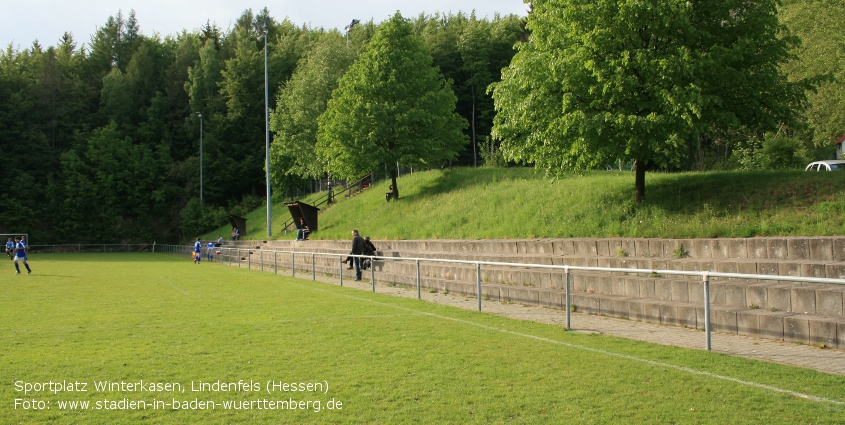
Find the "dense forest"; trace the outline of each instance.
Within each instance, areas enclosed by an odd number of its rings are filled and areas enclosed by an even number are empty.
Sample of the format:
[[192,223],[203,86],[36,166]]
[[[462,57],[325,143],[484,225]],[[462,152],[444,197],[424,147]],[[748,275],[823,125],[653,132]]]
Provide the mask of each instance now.
[[[265,194],[264,43],[261,35],[267,25],[270,110],[276,123],[276,103],[286,89],[299,64],[332,46],[342,48],[346,66],[352,63],[373,36],[379,24],[365,21],[346,32],[299,26],[286,19],[274,19],[266,9],[256,13],[247,9],[228,32],[207,23],[200,32],[144,37],[133,13],[112,15],[86,44],[67,33],[57,46],[34,45],[20,50],[8,46],[0,57],[0,232],[28,232],[43,243],[176,241],[207,228],[222,225],[227,213],[243,214],[261,204]],[[410,22],[444,76],[452,81],[460,115],[475,119],[475,132],[488,135],[492,124],[492,101],[484,91],[514,54],[512,46],[524,33],[517,15],[480,20],[473,15],[434,15],[418,16]],[[274,197],[283,198],[290,189],[306,186],[308,179],[321,174],[321,170],[293,174],[282,164],[272,167]],[[200,203],[200,113],[202,117],[203,199]],[[462,164],[473,164],[472,146],[459,156]],[[465,28],[472,28],[484,36],[467,39]]]
[[[228,32],[208,23],[198,32],[145,36],[133,13],[112,15],[86,43],[67,34],[54,46],[6,47],[0,58],[0,232],[28,232],[36,241],[54,243],[178,241],[224,223],[226,214],[241,215],[265,202],[264,46],[267,41],[272,148],[272,190],[277,200],[334,170],[330,159],[314,149],[321,134],[317,124],[335,92],[347,99],[363,86],[341,81],[351,68],[365,82],[367,66],[354,66],[361,60],[374,60],[370,45],[385,22],[361,22],[342,32],[306,26],[275,18],[266,10],[244,12]],[[780,68],[792,80],[806,83],[805,99],[777,131],[684,140],[685,156],[664,169],[794,168],[808,160],[832,156],[832,144],[845,130],[845,33],[837,29],[845,19],[845,1],[788,0],[779,6],[780,37],[790,40],[790,60]],[[496,115],[492,90],[518,51],[513,46],[531,39],[526,20],[512,15],[481,19],[471,15],[433,14],[404,20],[425,51],[421,61],[430,61],[454,99],[454,110],[463,120],[464,140],[453,162],[457,165],[503,165],[503,157],[491,135]],[[200,160],[203,174],[200,200]]]

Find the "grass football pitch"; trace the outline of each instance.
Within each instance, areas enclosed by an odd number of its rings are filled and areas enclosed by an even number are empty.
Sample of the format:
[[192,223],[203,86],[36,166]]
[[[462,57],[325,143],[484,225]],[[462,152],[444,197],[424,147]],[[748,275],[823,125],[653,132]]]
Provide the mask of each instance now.
[[678,423],[701,424],[845,424],[845,377],[736,357],[569,331],[557,326],[516,320],[269,273],[209,263],[195,265],[186,256],[147,254],[37,254],[30,257],[33,275],[15,275],[11,260],[0,271],[0,423],[72,423],[345,424],[533,424]]

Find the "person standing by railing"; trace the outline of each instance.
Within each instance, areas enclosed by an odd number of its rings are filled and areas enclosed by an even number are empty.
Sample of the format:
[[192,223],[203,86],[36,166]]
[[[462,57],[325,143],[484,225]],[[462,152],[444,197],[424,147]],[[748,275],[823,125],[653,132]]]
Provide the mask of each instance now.
[[11,260],[12,260],[14,256],[12,255],[14,250],[15,244],[12,240],[12,238],[8,238],[5,247],[5,251]]
[[364,251],[365,245],[365,241],[359,234],[358,230],[352,230],[353,239],[351,253],[354,257],[353,258],[353,262],[355,269],[356,278],[354,279],[357,281],[362,281],[361,266],[361,258],[354,255],[362,255]]

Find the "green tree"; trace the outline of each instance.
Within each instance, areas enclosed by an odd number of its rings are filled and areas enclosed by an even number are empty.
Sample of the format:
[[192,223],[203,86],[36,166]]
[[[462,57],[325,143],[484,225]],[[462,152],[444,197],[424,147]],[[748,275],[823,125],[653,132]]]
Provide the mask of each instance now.
[[122,126],[128,126],[135,111],[129,86],[125,74],[115,67],[110,73],[103,78],[103,87],[101,93],[101,111],[107,120],[113,121]]
[[729,0],[691,3],[679,0],[657,2],[593,0],[536,0],[528,20],[529,42],[519,45],[519,51],[493,91],[497,113],[493,134],[502,141],[503,152],[511,159],[522,162],[532,162],[552,176],[594,168],[621,159],[636,161],[635,198],[639,203],[645,193],[645,168],[677,164],[685,157],[689,141],[703,135],[736,131],[755,136],[777,128],[778,123],[791,121],[793,108],[800,108],[806,84],[789,82],[779,67],[790,58],[789,50],[797,41],[790,37],[778,38],[783,28],[778,21],[775,0],[739,3]]
[[361,56],[341,79],[329,102],[327,110],[319,119],[317,154],[332,175],[349,178],[357,177],[377,167],[385,166],[389,169],[393,185],[393,196],[398,200],[399,194],[394,165],[398,163],[421,168],[441,165],[446,161],[454,158],[467,141],[462,131],[467,125],[466,120],[455,113],[456,98],[449,84],[432,64],[432,59],[419,36],[414,35],[412,25],[397,12],[390,20],[381,25]]
[[317,160],[315,149],[317,142],[318,119],[325,111],[333,90],[337,88],[339,79],[344,75],[357,56],[356,51],[348,47],[343,37],[336,31],[321,38],[300,62],[294,74],[279,94],[276,108],[271,115],[271,128],[275,135],[272,150],[274,180],[281,181],[287,176],[292,175],[313,178],[318,178],[325,175],[326,165]]
[[796,51],[797,58],[786,65],[785,69],[793,80],[818,77],[823,77],[817,89],[808,93],[808,107],[806,113],[806,119],[812,130],[811,138],[815,146],[827,148],[832,155],[832,142],[845,134],[845,59],[845,34],[842,30],[842,24],[845,20],[845,0],[789,0],[784,2],[781,11],[784,24],[797,36],[801,38],[803,44]]
[[477,166],[478,147],[477,138],[477,114],[482,103],[487,103],[490,99],[486,95],[486,88],[493,80],[490,65],[490,56],[491,38],[489,22],[476,20],[474,14],[458,40],[458,49],[463,60],[463,71],[469,75],[465,83],[468,88],[471,105],[470,118],[471,142],[473,146],[473,166]]

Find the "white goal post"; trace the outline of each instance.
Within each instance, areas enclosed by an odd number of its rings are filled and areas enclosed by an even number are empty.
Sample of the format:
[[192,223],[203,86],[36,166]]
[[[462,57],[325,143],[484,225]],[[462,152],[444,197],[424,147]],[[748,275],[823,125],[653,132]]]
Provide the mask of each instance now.
[[[24,236],[27,247],[32,243],[28,234],[29,233],[0,233],[0,239],[2,239],[2,243],[4,247],[10,237],[14,243],[15,236],[16,237]],[[4,251],[5,253],[5,248]]]

